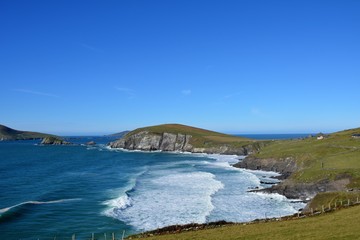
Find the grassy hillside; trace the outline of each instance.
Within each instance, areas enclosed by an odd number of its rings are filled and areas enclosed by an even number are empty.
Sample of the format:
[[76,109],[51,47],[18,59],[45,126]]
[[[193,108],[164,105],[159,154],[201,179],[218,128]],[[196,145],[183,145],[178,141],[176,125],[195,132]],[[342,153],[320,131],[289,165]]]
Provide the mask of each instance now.
[[275,141],[263,148],[260,152],[255,155],[258,158],[275,158],[280,160],[289,157],[294,158],[301,169],[290,177],[292,179],[301,182],[312,182],[327,179],[333,180],[345,175],[351,176],[352,180],[348,187],[360,187],[360,139],[353,138],[352,135],[360,132],[360,128],[356,128],[331,134],[320,140],[315,137],[299,140]]
[[158,236],[146,238],[150,240],[154,239],[161,240],[186,240],[195,239],[199,240],[204,239],[208,240],[229,239],[246,239],[248,240],[255,239],[259,240],[264,239],[274,239],[278,240],[297,239],[313,239],[317,240],[334,239],[360,239],[360,233],[358,230],[358,225],[360,217],[360,205],[352,207],[334,212],[311,217],[294,220],[248,224],[245,225],[241,224],[232,225],[210,229]]
[[52,135],[42,133],[25,131],[21,131],[10,128],[3,125],[0,125],[0,141],[1,139],[6,140],[19,140],[36,139],[40,139],[45,137],[52,136]]
[[165,132],[169,133],[173,133],[175,134],[180,133],[188,135],[192,135],[191,144],[195,147],[204,147],[204,146],[208,147],[215,146],[221,144],[227,144],[233,146],[241,146],[255,142],[256,141],[246,138],[229,135],[199,128],[192,127],[184,125],[176,124],[164,124],[162,125],[152,126],[148,127],[140,128],[130,132],[126,135],[132,135],[138,133],[142,131],[146,131],[158,134],[161,134]]

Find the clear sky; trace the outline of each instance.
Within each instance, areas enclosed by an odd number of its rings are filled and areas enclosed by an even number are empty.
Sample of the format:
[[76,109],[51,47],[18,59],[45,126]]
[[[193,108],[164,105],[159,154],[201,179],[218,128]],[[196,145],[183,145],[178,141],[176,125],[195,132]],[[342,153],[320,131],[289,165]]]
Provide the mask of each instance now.
[[60,134],[105,134],[150,125],[166,123],[180,123],[230,133],[284,133],[329,132],[360,126],[360,0],[317,1],[219,0],[176,0],[72,1],[1,0],[0,5],[0,123],[16,129],[39,131]]

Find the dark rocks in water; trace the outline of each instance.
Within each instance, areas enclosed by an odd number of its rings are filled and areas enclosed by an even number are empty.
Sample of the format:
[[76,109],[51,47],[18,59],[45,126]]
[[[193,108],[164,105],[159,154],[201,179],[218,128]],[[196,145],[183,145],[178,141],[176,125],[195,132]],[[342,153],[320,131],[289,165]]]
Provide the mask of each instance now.
[[241,161],[233,165],[234,167],[243,168],[254,170],[274,171],[279,173],[283,176],[280,178],[286,178],[296,171],[298,167],[296,163],[295,159],[294,159],[290,157],[282,159],[269,158],[263,159],[253,157],[249,156],[250,157],[247,157]]
[[278,182],[272,182],[260,181],[260,184],[273,185],[277,183]]
[[67,145],[71,144],[70,142],[66,142],[66,141],[60,138],[56,137],[47,137],[43,138],[43,139],[40,144],[43,145]]
[[85,143],[85,145],[92,146],[96,145],[96,142],[92,141],[88,141],[90,142]]

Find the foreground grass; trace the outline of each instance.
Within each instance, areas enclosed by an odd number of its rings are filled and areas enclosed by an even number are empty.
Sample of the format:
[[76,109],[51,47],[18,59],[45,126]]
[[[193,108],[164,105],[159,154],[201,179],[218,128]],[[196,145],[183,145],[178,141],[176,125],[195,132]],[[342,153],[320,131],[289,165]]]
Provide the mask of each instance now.
[[157,236],[146,238],[150,240],[154,239],[163,240],[179,240],[202,239],[212,240],[225,239],[274,239],[278,240],[299,239],[314,239],[318,240],[333,239],[360,239],[359,223],[360,223],[360,205],[352,207],[334,212],[311,217],[294,220],[249,224],[245,225],[239,224],[210,229],[182,233]]

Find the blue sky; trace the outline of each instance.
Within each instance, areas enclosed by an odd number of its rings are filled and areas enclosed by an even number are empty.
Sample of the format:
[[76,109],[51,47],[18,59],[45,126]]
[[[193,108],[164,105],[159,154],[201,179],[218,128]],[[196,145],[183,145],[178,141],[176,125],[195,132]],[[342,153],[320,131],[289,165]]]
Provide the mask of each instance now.
[[341,1],[193,1],[144,1],[35,1],[4,0],[0,2],[0,80],[1,84],[0,105],[0,123],[17,129],[41,131],[59,134],[105,134],[150,125],[165,123],[180,123],[230,133],[279,133],[328,132],[360,126],[360,1],[355,0]]

